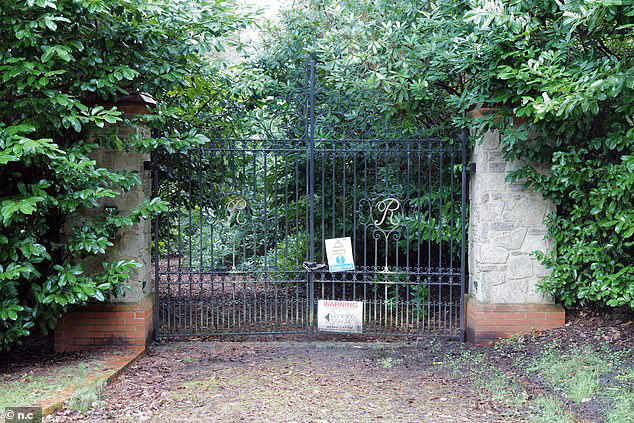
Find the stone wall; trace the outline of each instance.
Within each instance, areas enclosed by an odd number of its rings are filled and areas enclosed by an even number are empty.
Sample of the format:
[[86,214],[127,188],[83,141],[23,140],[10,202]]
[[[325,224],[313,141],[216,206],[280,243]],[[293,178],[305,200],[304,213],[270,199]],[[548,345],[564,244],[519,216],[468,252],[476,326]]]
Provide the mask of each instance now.
[[[127,346],[144,349],[152,340],[154,319],[153,272],[151,260],[151,225],[149,220],[142,220],[139,224],[131,225],[120,229],[113,242],[114,246],[107,250],[106,254],[85,262],[86,272],[101,271],[103,261],[133,260],[142,265],[130,273],[127,283],[130,289],[125,291],[125,295],[113,299],[107,303],[91,303],[84,307],[71,310],[61,319],[55,330],[55,350],[59,352],[80,350],[107,345]],[[149,155],[129,151],[100,148],[93,152],[92,157],[98,166],[114,171],[122,170],[135,171],[143,183],[128,192],[111,199],[101,200],[96,210],[87,210],[85,214],[94,214],[106,208],[117,214],[127,214],[151,196],[151,172],[144,169],[144,161],[149,160]],[[149,130],[143,125],[132,127],[125,123],[107,129],[123,139],[134,135],[149,136]],[[143,113],[147,111],[142,104],[124,104],[120,109],[127,113]],[[81,219],[70,219],[71,224],[81,224]]]
[[545,238],[547,232],[544,222],[545,215],[556,212],[552,203],[542,198],[540,194],[523,190],[522,184],[506,182],[506,173],[518,165],[505,162],[502,155],[499,133],[489,131],[474,148],[472,159],[476,166],[476,173],[471,175],[470,188],[471,204],[469,222],[469,292],[479,301],[485,303],[551,303],[551,299],[536,290],[536,283],[547,271],[531,254],[535,250],[548,251],[551,247],[551,242]]
[[[105,257],[101,257],[97,266],[101,266],[101,261],[128,260],[134,260],[142,266],[132,270],[127,283],[131,289],[126,291],[124,296],[115,298],[112,302],[121,302],[128,303],[141,301],[145,296],[151,294],[153,290],[152,277],[153,272],[151,260],[151,221],[144,219],[138,224],[127,226],[120,229],[114,242],[114,246],[108,250]],[[149,160],[149,154],[141,154],[131,151],[115,151],[103,149],[97,149],[92,156],[98,166],[111,170],[121,170],[136,171],[143,184],[113,199],[101,200],[99,208],[116,208],[116,213],[125,215],[141,204],[151,196],[151,172],[143,170],[143,162]],[[120,135],[129,136],[130,127],[123,127]],[[147,132],[147,128],[136,128],[140,131]]]
[[521,183],[511,183],[506,181],[507,172],[517,168],[518,164],[504,161],[499,133],[489,132],[475,145],[472,157],[475,168],[470,180],[469,253],[469,297],[467,301],[467,337],[476,340],[507,336],[517,333],[563,325],[564,310],[559,306],[553,304],[545,313],[544,305],[552,304],[552,299],[537,290],[536,285],[547,271],[531,254],[534,250],[547,251],[551,248],[551,242],[546,237],[547,232],[544,222],[545,216],[556,211],[554,205],[535,192],[524,190]]

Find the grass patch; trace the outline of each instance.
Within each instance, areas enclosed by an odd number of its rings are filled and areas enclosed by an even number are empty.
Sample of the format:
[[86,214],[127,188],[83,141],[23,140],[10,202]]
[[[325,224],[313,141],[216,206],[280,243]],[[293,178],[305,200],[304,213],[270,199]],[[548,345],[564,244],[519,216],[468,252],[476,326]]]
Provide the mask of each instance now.
[[10,380],[8,375],[0,376],[0,383],[3,387],[0,391],[0,411],[6,407],[32,406],[37,404],[42,400],[72,385],[81,385],[88,372],[101,366],[101,362],[95,360],[81,362],[49,371],[46,375],[39,375],[31,371],[25,373],[18,379]]
[[561,409],[560,401],[556,398],[551,396],[541,396],[534,399],[531,404],[528,419],[529,422],[540,423],[572,423],[575,421],[570,414]]
[[219,384],[218,380],[216,376],[212,376],[212,377],[205,379],[188,382],[184,384],[184,387],[191,389],[195,391],[205,390],[214,390],[218,388]]
[[92,404],[100,399],[106,384],[101,380],[100,382],[94,383],[87,386],[82,386],[74,391],[69,401],[69,408],[83,412],[85,412],[92,407]]
[[557,344],[551,344],[546,346],[529,369],[530,372],[535,372],[552,386],[563,391],[570,400],[577,403],[588,401],[596,394],[600,378],[614,369],[618,359],[618,354],[606,352],[596,352],[590,346],[578,347],[573,346],[564,352]]
[[452,376],[457,377],[467,377],[472,384],[477,387],[483,399],[492,399],[508,407],[512,410],[517,411],[524,402],[520,385],[516,382],[513,376],[502,372],[498,368],[487,361],[482,353],[470,351],[465,351],[460,354],[445,361],[444,365],[451,369]]
[[385,349],[385,344],[376,342],[378,343],[374,343],[370,344],[370,349],[374,351],[380,351]]
[[392,357],[384,357],[379,359],[379,361],[384,369],[389,369],[397,365],[401,364],[403,360],[401,359],[395,359]]
[[619,423],[634,422],[634,369],[629,368],[623,375],[618,377],[621,384],[619,387],[612,388],[610,391],[616,391],[611,396],[613,399],[613,404],[612,409],[608,414],[608,423]]
[[558,344],[554,343],[545,347],[527,370],[533,372],[557,391],[562,392],[570,402],[578,404],[595,400],[610,405],[603,410],[604,421],[611,423],[627,423],[634,422],[634,371],[624,358],[632,352],[628,350],[613,352],[607,343],[600,349],[596,349],[589,346],[578,346],[574,345],[564,350]]
[[484,387],[489,393],[492,398],[497,401],[513,408],[517,408],[522,405],[524,401],[521,395],[521,389],[512,376],[501,374],[498,372],[496,375],[485,380]]
[[183,384],[179,390],[171,393],[171,397],[176,400],[181,401],[186,399],[193,400],[198,400],[198,397],[207,395],[211,391],[216,391],[219,387],[219,379],[214,375],[208,378],[191,381]]
[[613,406],[612,410],[608,413],[608,423],[629,423],[634,422],[634,392],[629,392],[616,396]]

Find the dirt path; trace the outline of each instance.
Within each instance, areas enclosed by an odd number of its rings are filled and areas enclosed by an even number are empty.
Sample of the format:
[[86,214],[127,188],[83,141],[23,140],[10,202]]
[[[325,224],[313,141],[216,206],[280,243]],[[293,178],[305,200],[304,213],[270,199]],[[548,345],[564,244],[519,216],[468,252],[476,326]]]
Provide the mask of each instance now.
[[48,421],[185,421],[346,422],[385,421],[412,422],[448,422],[503,421],[495,404],[482,401],[465,380],[447,375],[439,364],[445,355],[452,355],[462,348],[461,343],[426,341],[420,343],[288,342],[187,342],[156,345],[107,389],[98,405],[84,414],[68,410],[58,412]]

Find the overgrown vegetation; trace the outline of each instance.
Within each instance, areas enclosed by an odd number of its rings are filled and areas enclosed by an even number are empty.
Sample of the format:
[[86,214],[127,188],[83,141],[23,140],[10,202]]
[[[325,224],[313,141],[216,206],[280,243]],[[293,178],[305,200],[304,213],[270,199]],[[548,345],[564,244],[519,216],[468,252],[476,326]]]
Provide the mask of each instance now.
[[[501,130],[507,159],[519,160],[525,166],[509,175],[512,180],[526,180],[526,186],[537,190],[557,205],[557,215],[548,217],[547,226],[555,244],[551,254],[537,253],[537,257],[553,272],[541,282],[541,288],[568,305],[592,301],[615,307],[625,305],[634,307],[634,218],[632,206],[634,199],[634,47],[634,5],[630,2],[592,2],[580,0],[562,3],[554,1],[536,2],[514,1],[484,5],[468,10],[464,17],[492,50],[487,62],[494,72],[474,75],[474,81],[483,82],[482,88],[474,88],[468,93],[472,99],[500,107],[501,118],[488,124]],[[544,175],[533,165],[533,161],[544,161],[552,164],[550,171]],[[514,117],[529,121],[522,124],[513,123]]]
[[85,412],[92,407],[95,402],[99,400],[105,387],[105,382],[101,381],[96,382],[92,382],[75,390],[71,396],[68,405],[70,409],[77,410],[83,412]]
[[523,406],[525,401],[521,394],[522,388],[512,374],[501,372],[495,365],[488,362],[485,355],[477,351],[465,350],[460,352],[457,356],[449,358],[443,363],[452,373],[453,377],[467,377],[474,386],[480,388],[482,397],[486,398],[489,397],[511,409],[513,412],[517,412]]
[[[336,54],[329,54],[317,47],[327,45],[349,22],[341,16],[329,13],[324,2],[299,3],[284,13],[282,30],[271,29],[265,36],[264,49],[239,66],[231,94],[225,95],[228,105],[222,118],[231,123],[231,131],[221,124],[204,125],[217,119],[219,114],[201,113],[198,125],[220,150],[245,138],[246,154],[227,154],[202,152],[202,158],[184,158],[178,166],[183,177],[180,183],[192,188],[176,204],[184,209],[203,200],[211,211],[201,224],[193,215],[192,224],[199,233],[180,245],[180,253],[187,258],[211,232],[220,245],[233,238],[237,239],[238,255],[226,247],[204,262],[213,266],[239,270],[256,267],[269,269],[273,279],[296,279],[303,272],[302,263],[308,260],[307,159],[302,137],[306,130],[307,100],[306,62],[314,52],[316,59],[316,127],[317,151],[314,170],[315,218],[314,246],[318,262],[324,263],[323,239],[341,234],[352,237],[358,266],[379,267],[457,267],[461,241],[460,174],[460,132],[443,125],[441,121],[425,122],[416,117],[413,109],[406,113],[378,86],[369,85]],[[372,202],[380,186],[389,187],[389,193],[402,200],[398,215],[400,228],[389,242],[370,238],[381,234],[372,231]],[[228,202],[222,195],[234,196],[236,192],[246,193],[248,204],[240,216],[245,221],[238,225],[225,210]],[[420,142],[421,137],[442,137],[444,152],[439,154],[440,143]],[[177,211],[169,221],[172,228],[189,226],[177,220]],[[363,153],[364,149],[389,149],[391,155],[388,160],[378,151]],[[165,172],[166,184],[178,185],[179,181]],[[215,173],[207,174],[207,163],[217,167]],[[350,154],[329,154],[345,148]],[[426,292],[414,294],[423,301]],[[197,253],[192,266],[198,266]],[[376,142],[385,139],[401,142]],[[390,297],[399,298],[396,291]]]
[[[630,350],[616,352],[610,351],[608,345],[603,345],[603,350],[595,351],[590,345],[582,346],[573,345],[566,349],[556,343],[552,343],[544,348],[538,356],[533,359],[532,365],[529,364],[528,371],[534,373],[557,392],[562,393],[564,397],[575,403],[583,403],[591,401],[605,401],[610,404],[609,411],[606,416],[608,422],[622,422],[631,421],[634,416],[632,405],[634,400],[634,393],[631,386],[632,374],[632,368],[625,365],[626,359],[631,354]],[[605,388],[606,380],[609,387]]]
[[573,402],[589,401],[595,393],[601,376],[613,369],[613,362],[618,362],[617,357],[606,357],[593,351],[590,346],[583,347],[580,351],[576,348],[562,354],[561,347],[555,344],[550,344],[537,358],[529,370],[535,372],[545,379],[552,385],[562,389]]
[[[456,129],[467,125],[477,130],[499,129],[506,159],[521,163],[508,177],[538,191],[557,205],[558,214],[547,219],[549,234],[555,241],[553,252],[536,252],[538,259],[553,271],[541,282],[541,289],[568,305],[592,301],[614,307],[634,305],[634,218],[632,209],[634,186],[634,4],[623,1],[454,0],[449,2],[326,0],[302,0],[285,11],[279,28],[271,28],[261,53],[241,66],[238,76],[217,73],[211,52],[222,49],[224,35],[243,25],[249,19],[237,16],[231,0],[168,1],[122,0],[0,0],[0,77],[0,176],[4,184],[0,196],[0,348],[6,348],[37,327],[46,332],[69,306],[121,294],[124,281],[136,264],[129,261],[106,262],[102,272],[87,273],[82,263],[107,251],[117,230],[165,209],[165,202],[181,201],[186,213],[198,212],[201,227],[222,216],[196,208],[190,200],[207,187],[196,179],[220,186],[253,182],[247,174],[232,179],[216,172],[212,157],[176,164],[180,156],[168,154],[204,144],[210,138],[255,128],[255,115],[267,121],[282,107],[285,117],[279,122],[293,137],[304,130],[305,111],[289,103],[273,104],[268,97],[287,98],[305,90],[305,60],[310,53],[317,57],[319,137],[343,138],[351,126],[361,132],[379,128],[392,136],[417,132],[455,142]],[[164,166],[179,165],[190,177],[189,193],[176,191],[174,183],[162,186],[161,200],[149,201],[127,215],[83,212],[140,184],[134,172],[113,172],[98,168],[89,156],[98,147],[147,151],[159,149]],[[97,105],[137,91],[156,97],[159,106],[146,119],[158,132],[154,138],[121,140],[113,134],[89,138],[91,130],[122,121],[123,117],[116,109]],[[297,241],[308,228],[298,224],[282,237],[264,222],[229,235],[284,270],[307,248]],[[442,210],[447,220],[429,222],[422,241],[450,252],[444,258],[457,254],[460,237],[457,209]],[[307,188],[292,178],[279,160],[261,187],[277,205],[266,213],[284,214],[281,187],[290,186],[303,199]],[[399,183],[398,174],[379,175],[413,203],[450,205],[450,201]],[[220,264],[236,266],[231,239],[226,238],[217,252],[186,251],[193,256],[211,254]],[[457,177],[460,168],[440,163],[432,163],[446,182]],[[296,257],[279,258],[285,239],[296,240]],[[468,121],[467,112],[479,106],[492,107],[493,113]],[[231,125],[219,118],[237,105],[243,112]],[[353,223],[340,218],[324,231],[336,233]],[[400,252],[421,240],[412,236],[399,239]],[[289,204],[303,214],[306,206],[297,198]],[[553,165],[545,174],[534,164],[542,161]],[[317,211],[317,218],[329,223],[332,216]],[[421,226],[405,213],[404,224]],[[324,211],[337,202],[324,197]],[[300,152],[297,175],[305,170]],[[190,231],[202,243],[207,234]],[[251,216],[262,216],[262,211],[252,206]]]
[[[553,271],[539,287],[567,305],[594,301],[611,307],[634,306],[634,217],[632,213],[634,178],[634,6],[631,2],[574,0],[569,2],[525,0],[421,2],[413,1],[327,1],[307,0],[297,3],[286,12],[279,28],[273,30],[257,69],[267,76],[259,83],[251,82],[256,71],[246,72],[243,88],[257,91],[272,81],[293,81],[288,64],[311,51],[324,63],[323,76],[334,109],[345,109],[353,116],[369,108],[404,129],[419,125],[440,133],[465,125],[477,130],[496,129],[501,133],[506,159],[517,161],[520,166],[507,177],[536,190],[556,204],[558,214],[548,217],[549,236],[555,240],[552,252],[535,252],[540,261]],[[465,120],[467,112],[481,106],[492,108],[493,112],[474,120]],[[535,164],[541,162],[552,165],[546,174]]]
[[[69,306],[122,294],[126,277],[138,264],[131,261],[105,261],[103,271],[88,273],[82,263],[107,252],[118,229],[138,222],[164,209],[164,203],[157,199],[147,201],[127,215],[83,212],[97,206],[102,200],[116,197],[140,184],[139,176],[134,172],[113,172],[96,166],[90,155],[98,147],[148,152],[159,147],[172,151],[198,144],[206,140],[192,131],[183,131],[177,122],[182,113],[192,117],[198,95],[212,91],[222,84],[221,78],[211,79],[215,72],[210,53],[221,48],[222,36],[242,25],[245,19],[237,17],[232,1],[116,0],[0,0],[0,173],[0,324],[0,349],[7,348],[36,328],[46,333]],[[101,107],[98,103],[115,101],[119,96],[143,92],[155,97],[159,105],[145,120],[162,130],[157,137],[149,139],[134,136],[128,140],[121,140],[113,134],[90,138],[89,134],[110,124],[121,123],[124,117],[115,107]]]

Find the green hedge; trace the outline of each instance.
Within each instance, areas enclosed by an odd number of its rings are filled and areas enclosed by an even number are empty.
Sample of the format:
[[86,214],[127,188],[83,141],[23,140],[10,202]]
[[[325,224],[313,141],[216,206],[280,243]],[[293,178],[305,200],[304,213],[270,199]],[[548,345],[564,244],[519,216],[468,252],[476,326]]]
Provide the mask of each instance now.
[[[36,329],[47,332],[69,307],[121,294],[130,271],[139,264],[129,261],[106,262],[102,271],[92,275],[84,272],[83,261],[107,252],[119,227],[135,223],[165,209],[163,201],[156,199],[147,201],[127,215],[116,216],[105,213],[81,213],[97,206],[99,200],[116,197],[141,183],[136,172],[113,172],[97,167],[89,154],[98,147],[147,151],[160,147],[168,150],[183,149],[203,141],[196,133],[179,128],[181,117],[200,107],[195,100],[195,93],[209,90],[214,69],[210,64],[209,53],[221,47],[219,37],[244,23],[237,18],[232,1],[104,0],[0,0],[0,205],[0,350],[8,348]],[[97,101],[113,102],[120,96],[143,91],[155,97],[160,104],[145,120],[163,131],[158,138],[121,140],[106,130],[101,137],[89,138],[90,133],[111,124],[124,122],[122,114],[114,108],[92,106]]]

